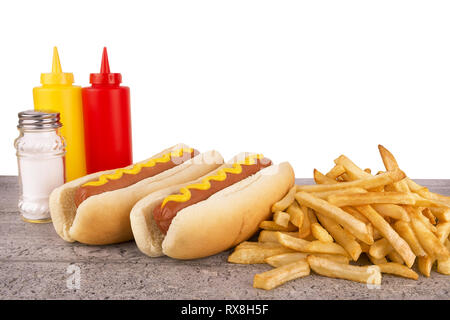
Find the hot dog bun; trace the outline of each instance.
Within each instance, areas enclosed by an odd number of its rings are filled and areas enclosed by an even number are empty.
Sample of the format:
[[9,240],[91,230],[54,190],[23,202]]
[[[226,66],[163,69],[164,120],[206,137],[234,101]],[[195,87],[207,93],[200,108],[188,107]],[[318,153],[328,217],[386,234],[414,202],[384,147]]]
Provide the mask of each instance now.
[[[194,179],[215,169],[223,163],[223,157],[216,151],[211,151],[201,154],[183,163],[152,177],[144,179],[128,187],[91,196],[81,203],[77,209],[74,198],[77,188],[87,182],[104,174],[112,173],[116,170],[111,170],[95,173],[72,181],[54,190],[50,196],[50,211],[54,227],[58,235],[66,241],[72,242],[77,241],[82,243],[99,245],[117,243],[132,240],[133,236],[130,224],[129,214],[134,204],[143,197],[160,189]],[[189,147],[183,144],[178,144],[157,154],[143,162],[159,157],[174,150]]]
[[272,204],[282,198],[293,185],[295,179],[293,169],[287,161],[278,165],[272,165],[243,180],[232,185],[216,193],[204,201],[199,202],[180,211],[173,220],[166,235],[161,232],[153,218],[153,210],[166,196],[175,192],[190,183],[170,187],[148,195],[139,201],[133,208],[130,215],[132,229],[136,243],[141,251],[147,255],[153,257],[164,255],[179,259],[190,259],[199,258],[215,254],[228,249],[249,238],[257,231],[260,222],[270,217]]

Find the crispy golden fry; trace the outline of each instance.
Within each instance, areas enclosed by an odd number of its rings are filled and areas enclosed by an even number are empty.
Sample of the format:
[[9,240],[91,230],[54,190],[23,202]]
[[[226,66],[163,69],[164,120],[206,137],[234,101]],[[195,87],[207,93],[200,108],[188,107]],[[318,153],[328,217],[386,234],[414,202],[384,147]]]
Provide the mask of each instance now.
[[313,253],[318,253],[337,254],[345,256],[348,256],[347,252],[339,245],[335,243],[327,243],[319,241],[307,241],[303,239],[295,238],[278,232],[278,242],[284,246],[291,249],[302,252]]
[[[262,230],[260,233],[258,238],[258,242],[269,242],[278,243],[276,233],[280,231],[278,231]],[[281,232],[287,234],[294,237],[298,237],[298,232]]]
[[440,207],[442,208],[430,208],[430,209],[432,213],[439,221],[440,222],[450,222],[450,208],[444,207]]
[[436,218],[431,211],[430,208],[424,208],[422,211],[422,213],[425,217],[429,219],[429,221],[432,225],[436,225],[437,221]]
[[313,209],[309,208],[308,209],[308,218],[311,224],[313,223],[317,223],[318,222],[316,216],[316,215]]
[[362,222],[367,225],[368,223],[369,225],[370,221],[356,209],[352,207],[342,207],[341,209],[350,214],[354,217]]
[[366,178],[353,181],[333,184],[325,184],[313,185],[297,186],[297,191],[314,192],[319,192],[333,190],[338,190],[348,188],[356,188],[371,189],[386,185],[400,180],[404,178],[405,174],[401,170],[397,169],[398,170],[391,171],[375,176],[371,176]]
[[248,241],[244,241],[235,247],[235,250],[246,249],[266,249],[281,248],[282,246],[277,242],[273,242],[269,243],[268,241],[267,243]]
[[309,275],[310,273],[310,268],[308,263],[304,260],[300,260],[271,270],[263,273],[257,274],[254,277],[253,287],[268,290],[270,290],[288,281]]
[[322,199],[327,200],[330,195],[345,195],[359,193],[364,193],[368,192],[364,189],[360,188],[346,188],[348,189],[334,190],[319,192],[314,192],[313,195],[317,197]]
[[428,188],[421,186],[420,185],[416,183],[412,180],[408,178],[406,178],[406,181],[410,190],[417,193],[418,192],[422,190],[424,190],[428,191]]
[[436,226],[432,225],[428,219],[424,216],[419,208],[408,206],[403,207],[405,208],[408,213],[410,217],[410,218],[414,217],[422,222],[431,232],[435,233],[438,231],[437,230]]
[[369,284],[373,284],[377,285],[381,284],[381,275],[380,268],[376,266],[367,266],[363,267],[344,264],[337,263],[327,259],[314,256],[315,255],[309,255],[307,260],[312,270],[321,275],[334,278],[338,278],[350,280],[364,283]]
[[[334,184],[338,183],[337,181],[333,179],[326,176],[316,169],[314,169],[313,175],[315,183],[318,184]],[[300,186],[297,186],[297,190],[298,188]]]
[[400,237],[387,221],[370,206],[361,206],[357,208],[372,224],[389,242],[393,248],[397,251],[405,262],[408,267],[412,266],[415,260],[415,256],[408,244],[404,239]]
[[399,276],[416,280],[418,280],[418,274],[409,268],[401,264],[393,262],[390,262],[381,264],[376,265],[380,268],[381,273],[385,273],[392,274]]
[[364,171],[365,172],[369,174],[371,174],[371,169],[369,168],[365,168]]
[[301,210],[303,211],[303,221],[301,225],[300,227],[299,225],[299,230],[298,237],[300,238],[304,238],[308,237],[311,233],[311,226],[308,214],[308,208],[303,206],[301,206]]
[[317,198],[312,195],[305,192],[298,192],[295,196],[297,200],[300,204],[308,207],[323,215],[332,219],[339,223],[356,237],[366,243],[371,244],[373,243],[373,238],[369,234],[366,225],[349,214],[341,209],[328,203],[327,201]]
[[409,223],[408,223],[404,221],[398,221],[394,224],[394,228],[397,232],[409,245],[411,249],[414,253],[418,257],[427,255],[417,238]]
[[380,258],[376,258],[372,256],[368,253],[367,252],[367,256],[372,263],[376,265],[386,263],[388,263],[387,259],[384,257]]
[[446,260],[449,256],[449,252],[447,249],[431,231],[427,228],[423,222],[415,217],[412,217],[411,223],[413,230],[417,237],[420,243],[429,256],[435,257],[440,260]]
[[436,235],[441,243],[444,243],[447,238],[449,237],[450,231],[450,222],[443,222],[438,224],[437,224],[436,228],[437,230]]
[[394,204],[415,205],[417,200],[415,198],[412,193],[390,192],[369,192],[365,193],[341,194],[333,194],[328,197],[328,201],[332,204],[339,207],[350,206],[357,206],[375,204]]
[[308,257],[308,253],[295,252],[292,253],[286,253],[273,256],[266,258],[265,261],[268,264],[274,267],[278,267],[295,262],[300,260],[304,260]]
[[379,229],[373,228],[372,224],[370,223],[369,222],[368,226],[370,225],[371,227],[372,225],[372,227],[374,231],[373,230],[373,235],[374,241],[381,239],[384,236],[377,230]]
[[287,213],[282,211],[278,211],[274,213],[273,217],[273,221],[277,224],[283,227],[288,227],[290,219],[290,215]]
[[444,260],[438,260],[437,265],[437,270],[438,272],[446,275],[450,275],[450,258],[448,258]]
[[345,173],[345,168],[343,166],[339,165],[335,165],[326,175],[328,178],[335,179],[340,176],[344,173]]
[[398,205],[392,204],[372,204],[372,207],[380,214],[385,217],[387,217],[385,216],[391,217],[397,220],[402,220],[407,222],[411,221],[410,220],[409,216],[406,210],[402,207]]
[[418,268],[419,270],[424,276],[429,277],[431,274],[431,270],[435,260],[429,256],[422,256],[418,257]]
[[294,201],[287,209],[286,211],[290,216],[290,221],[294,226],[298,227],[302,225],[303,223],[304,217],[304,213],[297,202],[298,201]]
[[363,170],[357,166],[357,165],[344,155],[342,155],[333,161],[336,163],[334,164],[343,166],[350,180],[356,180],[365,178],[371,176],[371,174]]
[[334,242],[334,241],[333,237],[329,234],[327,230],[324,228],[318,223],[313,223],[311,226],[311,231],[314,237],[318,240],[322,242],[326,242],[330,243]]
[[380,145],[378,145],[379,152],[381,156],[383,162],[386,169],[387,170],[393,170],[397,168],[399,168],[398,164],[395,158],[390,151],[385,148],[384,146]]
[[296,186],[293,186],[284,197],[279,201],[272,205],[272,212],[283,211],[287,208],[294,202],[294,198],[296,191]]
[[402,265],[404,262],[400,255],[394,250],[393,250],[387,254],[388,259],[391,261]]
[[355,237],[333,220],[322,215],[318,214],[317,216],[322,225],[326,228],[331,235],[336,241],[339,244],[344,248],[354,261],[357,261],[362,251],[361,245],[355,240]]
[[280,231],[289,232],[296,231],[297,229],[297,227],[291,223],[287,226],[289,227],[283,227],[277,224],[273,221],[262,221],[259,226],[261,229],[275,231]]
[[370,245],[369,245],[357,240],[357,241],[361,248],[361,251],[367,254],[368,254],[370,249]]
[[369,254],[373,257],[377,259],[380,259],[386,256],[387,254],[393,250],[393,248],[388,241],[384,238],[381,239],[376,241],[375,242],[369,249]]
[[282,246],[280,247],[265,248],[261,247],[253,247],[241,248],[234,251],[228,258],[228,262],[232,263],[243,264],[256,264],[265,263],[264,259],[271,256],[280,254],[285,253],[294,252],[290,249]]

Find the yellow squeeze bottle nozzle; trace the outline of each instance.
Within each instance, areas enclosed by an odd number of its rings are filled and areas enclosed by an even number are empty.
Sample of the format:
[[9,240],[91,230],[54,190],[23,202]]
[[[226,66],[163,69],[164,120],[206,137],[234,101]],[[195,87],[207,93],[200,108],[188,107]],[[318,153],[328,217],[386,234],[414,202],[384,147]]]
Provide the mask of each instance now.
[[83,115],[81,93],[81,87],[73,85],[74,79],[73,73],[66,73],[62,71],[59,55],[56,47],[53,48],[52,69],[51,73],[42,73],[40,81],[42,86],[33,88],[34,110],[45,111],[59,112],[62,125],[61,133],[64,138],[66,143],[65,170],[66,181],[70,181],[82,176],[86,175],[84,136]]

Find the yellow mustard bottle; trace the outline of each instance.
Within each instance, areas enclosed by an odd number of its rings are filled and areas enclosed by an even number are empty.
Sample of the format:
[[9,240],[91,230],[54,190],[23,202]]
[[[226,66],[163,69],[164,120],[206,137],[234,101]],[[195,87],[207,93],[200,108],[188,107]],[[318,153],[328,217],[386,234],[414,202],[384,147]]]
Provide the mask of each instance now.
[[61,133],[65,140],[66,144],[65,169],[65,180],[70,181],[80,177],[86,175],[83,117],[81,87],[73,85],[74,79],[73,73],[63,73],[61,67],[58,52],[55,46],[53,52],[52,73],[41,73],[41,82],[42,86],[33,88],[34,107],[36,111],[51,111],[60,113],[60,120],[62,124]]

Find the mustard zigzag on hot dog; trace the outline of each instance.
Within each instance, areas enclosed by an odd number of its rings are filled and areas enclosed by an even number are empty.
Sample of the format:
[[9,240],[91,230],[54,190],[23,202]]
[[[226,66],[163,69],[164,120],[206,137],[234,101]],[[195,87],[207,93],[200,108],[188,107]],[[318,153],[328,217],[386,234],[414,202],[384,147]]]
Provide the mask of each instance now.
[[191,199],[191,193],[189,189],[208,190],[211,186],[210,180],[217,181],[224,181],[227,177],[226,173],[236,174],[240,174],[242,171],[242,165],[251,165],[256,163],[255,159],[262,159],[264,155],[260,154],[256,154],[246,157],[244,161],[234,163],[232,168],[225,168],[218,170],[215,175],[209,176],[203,179],[201,183],[193,184],[180,189],[179,194],[175,194],[167,196],[163,201],[160,208],[163,208],[167,202],[171,201],[180,202],[185,202]]
[[139,163],[135,164],[132,168],[128,169],[123,168],[117,169],[114,173],[110,174],[101,175],[97,180],[85,183],[81,186],[100,186],[106,184],[110,180],[116,180],[121,178],[125,174],[136,174],[140,172],[142,168],[147,167],[152,167],[159,163],[165,163],[170,161],[174,157],[181,157],[185,152],[191,154],[194,150],[191,148],[183,148],[164,154],[161,158],[152,159],[144,163]]

